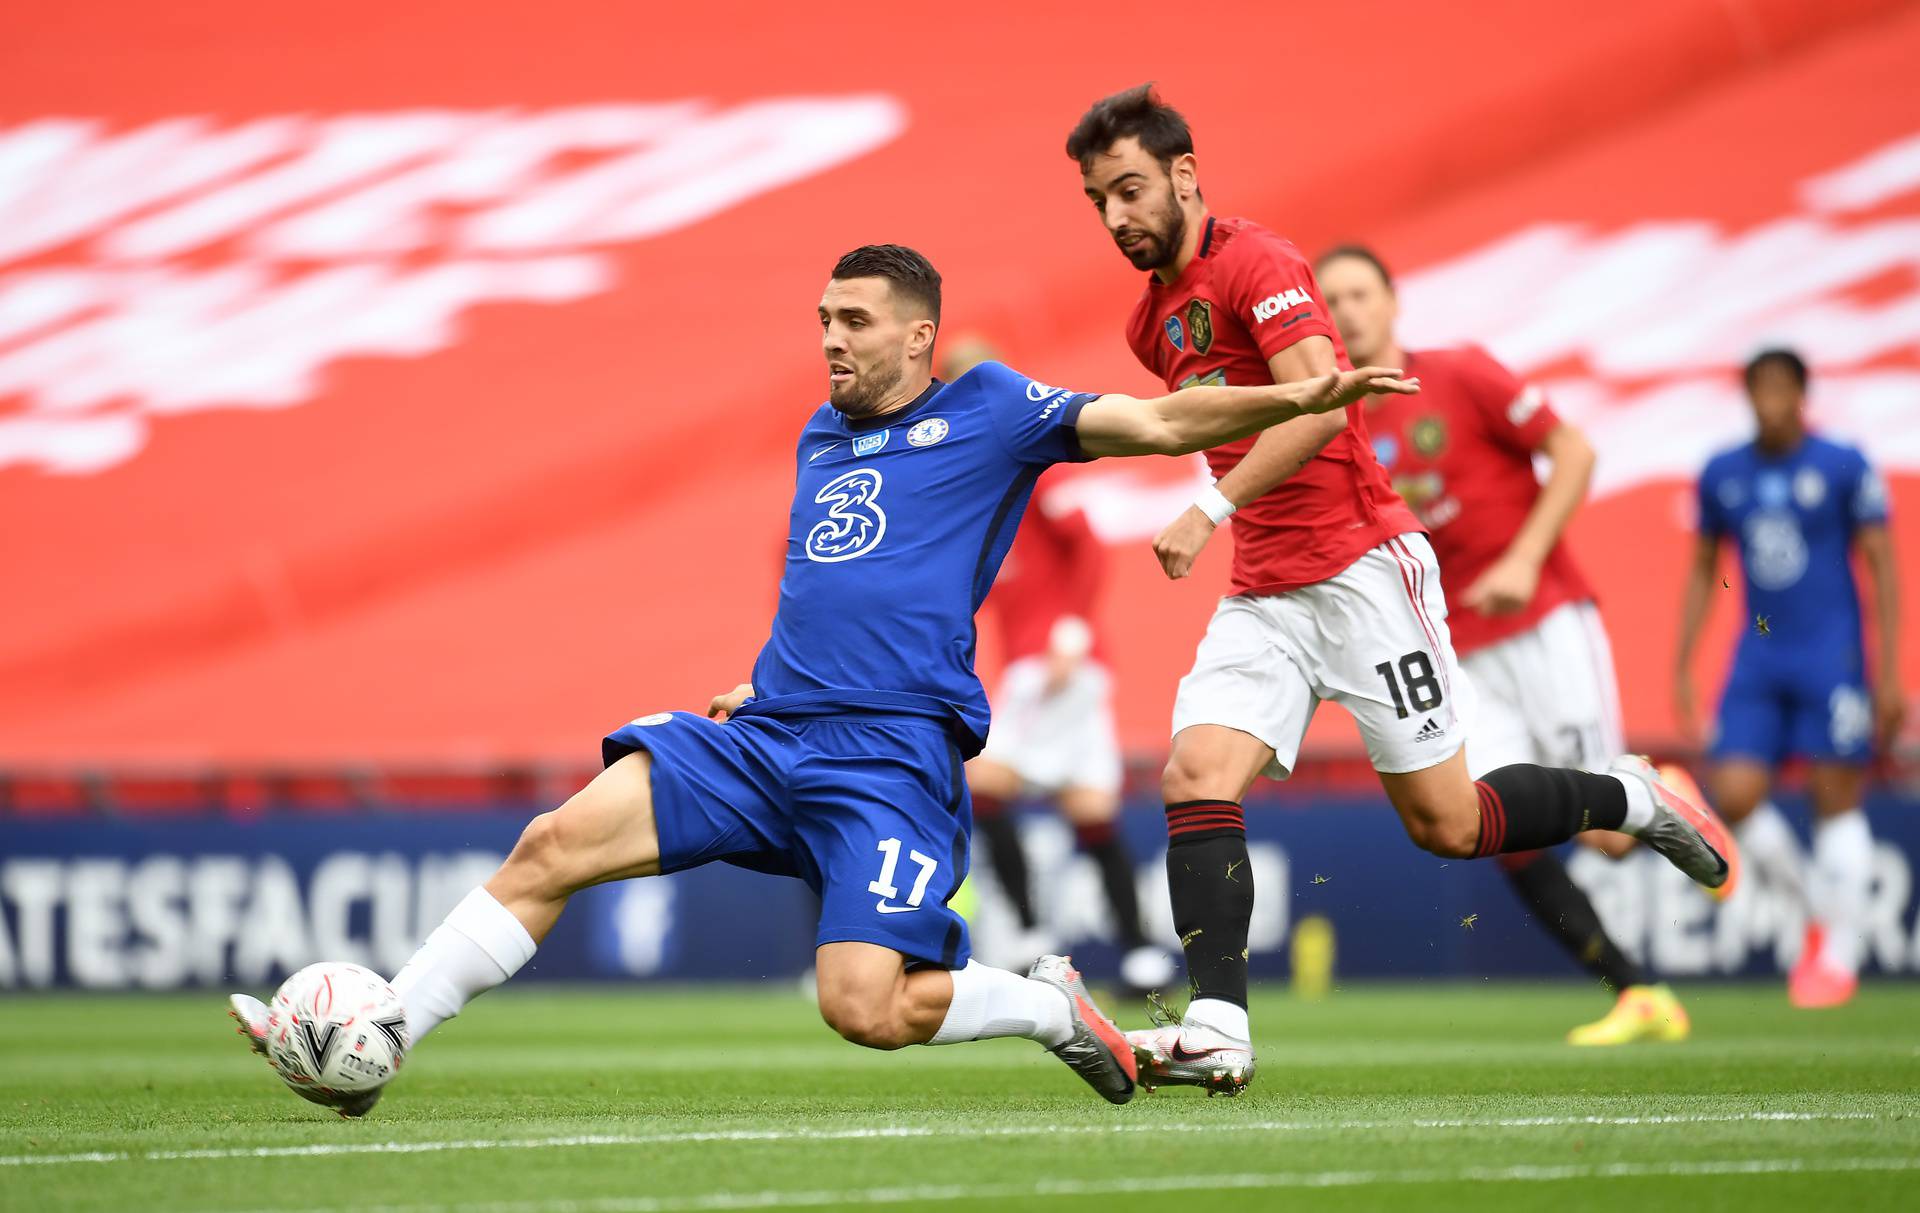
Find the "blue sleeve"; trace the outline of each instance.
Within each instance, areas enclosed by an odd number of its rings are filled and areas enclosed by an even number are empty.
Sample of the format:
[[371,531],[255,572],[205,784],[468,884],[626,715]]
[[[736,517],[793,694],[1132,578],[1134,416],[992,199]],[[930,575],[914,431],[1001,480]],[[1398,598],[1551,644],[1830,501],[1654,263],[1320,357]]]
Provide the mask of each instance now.
[[1702,537],[1723,538],[1729,531],[1724,513],[1721,508],[1717,486],[1716,465],[1710,462],[1699,478],[1697,487],[1698,531]]
[[997,363],[983,363],[970,374],[984,377],[985,398],[996,431],[1008,453],[1019,463],[1040,465],[1085,461],[1077,435],[1077,420],[1084,405],[1098,397],[1099,393],[1082,393],[1042,384]]
[[1884,479],[1860,452],[1852,452],[1849,485],[1848,514],[1850,526],[1856,530],[1862,527],[1884,525],[1889,521],[1890,507],[1888,488]]

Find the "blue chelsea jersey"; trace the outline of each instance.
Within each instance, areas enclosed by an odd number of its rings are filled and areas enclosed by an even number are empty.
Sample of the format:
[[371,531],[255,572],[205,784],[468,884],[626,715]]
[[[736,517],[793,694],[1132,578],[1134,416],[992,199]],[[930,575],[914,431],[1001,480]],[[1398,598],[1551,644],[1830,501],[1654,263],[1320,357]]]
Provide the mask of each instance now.
[[998,363],[988,361],[949,385],[936,381],[907,407],[879,418],[853,421],[824,403],[801,431],[786,559],[772,635],[758,656],[751,678],[756,694],[740,713],[782,716],[915,715],[936,718],[951,727],[965,757],[977,752],[989,728],[986,696],[975,670],[975,613],[993,583],[1040,473],[1054,463],[1082,459],[1074,424],[1092,395],[1039,384]]
[[[1862,642],[1860,603],[1850,560],[1853,539],[1860,527],[1884,524],[1888,517],[1887,487],[1857,449],[1809,434],[1794,451],[1776,457],[1752,443],[1721,453],[1710,461],[1698,482],[1700,524],[1703,535],[1732,538],[1739,548],[1748,613],[1767,618],[1766,630],[1779,648],[1857,651]],[[1759,632],[1750,626],[1743,647]]]

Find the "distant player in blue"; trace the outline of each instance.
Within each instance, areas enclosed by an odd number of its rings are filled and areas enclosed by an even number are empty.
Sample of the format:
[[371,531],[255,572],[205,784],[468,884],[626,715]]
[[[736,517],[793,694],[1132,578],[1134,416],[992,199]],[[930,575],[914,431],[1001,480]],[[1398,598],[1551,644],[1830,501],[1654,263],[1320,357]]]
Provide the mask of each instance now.
[[[1711,744],[1711,790],[1721,812],[1739,827],[1740,846],[1762,879],[1803,896],[1810,910],[1807,938],[1788,985],[1795,1006],[1831,1006],[1847,1001],[1856,989],[1873,843],[1860,802],[1866,763],[1898,731],[1905,705],[1898,679],[1898,594],[1885,484],[1858,450],[1807,432],[1803,412],[1808,376],[1803,359],[1789,350],[1768,350],[1746,366],[1743,379],[1758,424],[1754,441],[1715,456],[1698,484],[1700,531],[1683,610],[1675,703],[1684,729],[1697,733],[1690,668],[1693,649],[1717,586],[1721,542],[1735,544],[1744,578],[1746,622],[1725,687]],[[1816,822],[1811,880],[1802,883],[1793,835],[1768,799],[1772,773],[1788,758],[1806,759]],[[1860,599],[1851,562],[1857,552],[1873,578],[1878,626],[1877,675],[1868,678]]]
[[[463,900],[394,979],[414,1041],[522,967],[579,888],[719,862],[802,878],[821,896],[816,963],[822,1017],[848,1040],[879,1049],[1020,1035],[1041,1042],[1115,1104],[1135,1091],[1135,1059],[1124,1037],[1094,1005],[1065,957],[1044,957],[1026,977],[971,962],[965,922],[946,905],[968,871],[971,810],[962,764],[980,750],[989,727],[987,701],[974,669],[974,614],[992,585],[1040,472],[1053,464],[1108,455],[1184,454],[1236,439],[1305,413],[1330,412],[1371,393],[1418,390],[1376,367],[1264,387],[1194,387],[1149,400],[1055,389],[988,361],[948,385],[930,375],[940,314],[941,278],[924,256],[900,246],[867,246],[840,258],[818,308],[830,392],[800,432],[788,551],[776,619],[747,684],[713,700],[707,717],[682,712],[643,716],[604,739],[605,770],[561,808],[534,819],[499,872]],[[256,1000],[236,994],[231,1009],[262,1052],[266,1015]],[[360,1116],[372,1099],[340,1108]]]

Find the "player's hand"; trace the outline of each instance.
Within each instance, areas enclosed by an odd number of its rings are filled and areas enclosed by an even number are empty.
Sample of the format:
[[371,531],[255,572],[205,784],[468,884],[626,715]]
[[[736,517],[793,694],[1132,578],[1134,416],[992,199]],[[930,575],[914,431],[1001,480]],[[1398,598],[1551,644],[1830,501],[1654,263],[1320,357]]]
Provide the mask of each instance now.
[[1683,668],[1675,673],[1672,685],[1674,719],[1681,737],[1689,746],[1698,746],[1702,739],[1699,721],[1696,710],[1696,698],[1693,678],[1690,671]]
[[1328,413],[1376,394],[1417,394],[1420,390],[1419,380],[1415,378],[1403,379],[1401,369],[1370,366],[1350,371],[1336,372],[1320,378],[1302,381],[1293,385],[1301,390],[1296,402],[1303,412],[1313,414]]
[[1155,537],[1152,549],[1169,579],[1181,579],[1189,574],[1196,559],[1216,529],[1210,518],[1197,506],[1190,506]]
[[1905,719],[1907,707],[1904,692],[1898,684],[1890,680],[1884,680],[1875,686],[1873,694],[1875,721],[1875,734],[1878,752],[1884,754],[1889,753]]
[[753,697],[754,691],[751,684],[742,683],[728,693],[714,697],[711,701],[707,714],[712,718],[724,722],[747,700]]
[[1540,573],[1539,566],[1525,557],[1509,554],[1500,558],[1467,587],[1461,598],[1463,606],[1487,616],[1507,615],[1523,610],[1531,601],[1537,589]]

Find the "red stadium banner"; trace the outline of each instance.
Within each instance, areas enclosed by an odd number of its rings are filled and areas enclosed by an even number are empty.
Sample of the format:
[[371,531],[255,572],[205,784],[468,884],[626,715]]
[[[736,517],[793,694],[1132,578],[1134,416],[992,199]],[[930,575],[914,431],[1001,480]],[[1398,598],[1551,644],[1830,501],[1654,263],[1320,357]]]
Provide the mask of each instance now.
[[[1666,686],[1687,536],[1686,481],[1710,451],[1743,433],[1733,368],[1762,341],[1793,341],[1812,358],[1819,422],[1857,441],[1895,480],[1895,529],[1907,567],[1919,567],[1920,301],[1920,11],[1888,0],[1623,1],[1593,11],[1492,0],[1476,27],[1440,7],[1368,2],[1263,16],[1184,63],[1165,59],[1166,10],[1023,12],[1019,38],[988,18],[894,11],[882,26],[800,24],[779,5],[472,4],[445,16],[353,0],[290,16],[221,0],[184,10],[52,5],[14,22],[0,120],[0,767],[396,764],[483,766],[590,760],[601,732],[643,711],[701,704],[742,677],[766,633],[797,428],[824,390],[811,310],[828,268],[845,248],[879,239],[921,246],[948,276],[947,331],[986,333],[1030,374],[1074,388],[1146,389],[1120,334],[1138,284],[1093,221],[1060,143],[1087,101],[1150,76],[1194,121],[1208,200],[1313,247],[1363,237],[1401,270],[1410,337],[1487,344],[1590,431],[1602,455],[1594,499],[1573,534],[1616,639],[1631,734],[1667,740]],[[1197,472],[1188,463],[1143,461],[1092,469],[1065,484],[1116,551],[1106,626],[1126,744],[1149,757],[1163,749],[1172,690],[1225,578],[1225,552],[1208,552],[1194,581],[1164,583],[1143,541],[1187,501]],[[1314,734],[1323,750],[1351,745],[1331,711]],[[1718,655],[1739,619],[1727,601],[1707,647]],[[1281,42],[1338,51],[1274,63]],[[1378,47],[1353,43],[1353,28],[1392,31]]]

